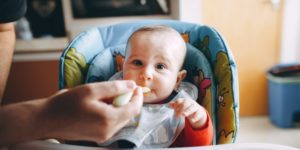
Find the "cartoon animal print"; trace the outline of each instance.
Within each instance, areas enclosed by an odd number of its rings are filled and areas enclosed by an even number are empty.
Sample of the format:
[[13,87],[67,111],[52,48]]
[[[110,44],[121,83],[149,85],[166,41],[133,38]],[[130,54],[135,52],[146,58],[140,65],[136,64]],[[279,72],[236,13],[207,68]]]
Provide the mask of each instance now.
[[117,71],[122,71],[123,67],[124,57],[120,52],[117,52],[113,54],[114,60],[115,58],[116,66]]
[[189,37],[189,33],[181,33],[181,35],[183,39],[186,43],[189,43],[190,41]]
[[198,103],[202,105],[202,106],[206,108],[210,115],[211,117],[212,115],[212,109],[211,90],[210,86],[211,88],[212,83],[210,78],[205,78],[203,71],[200,69],[194,69],[194,71],[192,71],[193,77],[193,83],[197,86],[199,91],[198,94]]
[[203,40],[199,42],[199,43],[196,47],[201,50],[208,60],[211,60],[211,55],[209,47],[209,36],[207,35],[205,36],[204,36]]
[[220,139],[222,137],[233,139],[235,134],[234,131],[235,130],[231,130],[227,131],[224,129],[222,129],[219,133],[218,131],[217,139]]
[[222,88],[224,89],[220,89],[219,88],[220,92],[219,91],[220,95],[218,95],[218,103],[217,107],[225,107],[226,104],[224,100],[224,95],[229,93],[230,92],[225,89],[227,88]]
[[65,88],[67,88],[74,87],[83,83],[86,76],[87,68],[88,70],[88,65],[86,62],[85,58],[82,54],[77,52],[75,48],[70,48],[67,53],[65,57],[64,64],[64,74]]
[[217,139],[217,143],[220,144],[228,143],[232,143],[236,135],[235,115],[234,106],[233,88],[232,81],[232,72],[230,66],[230,62],[226,52],[220,51],[218,51],[216,61],[214,65],[214,73],[216,81],[217,91],[218,102],[217,113],[217,135],[218,135]]

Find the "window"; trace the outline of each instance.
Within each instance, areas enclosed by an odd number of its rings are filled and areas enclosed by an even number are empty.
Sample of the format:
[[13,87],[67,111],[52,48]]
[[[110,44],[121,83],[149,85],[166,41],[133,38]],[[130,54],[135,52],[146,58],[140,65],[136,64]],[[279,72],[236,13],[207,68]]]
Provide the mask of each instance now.
[[73,18],[85,18],[104,17],[125,16],[131,16],[152,15],[166,15],[170,14],[170,1],[168,0],[73,0],[71,1],[72,7]]

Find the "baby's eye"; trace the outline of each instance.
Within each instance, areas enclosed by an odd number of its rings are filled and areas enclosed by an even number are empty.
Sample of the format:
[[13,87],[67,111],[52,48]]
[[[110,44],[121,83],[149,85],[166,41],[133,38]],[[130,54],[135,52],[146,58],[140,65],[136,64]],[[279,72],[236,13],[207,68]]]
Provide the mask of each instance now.
[[133,60],[132,63],[136,66],[142,66],[143,65],[141,61],[139,60]]
[[161,70],[162,69],[166,69],[166,65],[162,64],[158,64],[157,63],[156,68]]

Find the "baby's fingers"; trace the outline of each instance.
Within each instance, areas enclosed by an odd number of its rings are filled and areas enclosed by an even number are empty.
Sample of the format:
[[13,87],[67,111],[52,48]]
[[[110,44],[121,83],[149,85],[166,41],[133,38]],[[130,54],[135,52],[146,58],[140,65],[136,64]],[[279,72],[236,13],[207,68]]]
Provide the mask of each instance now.
[[179,99],[175,101],[169,103],[169,106],[175,110],[176,113],[178,111],[176,110],[180,110],[183,104],[184,100],[183,99]]
[[192,124],[197,122],[198,121],[202,118],[203,118],[202,114],[197,112],[193,112],[191,115],[187,116],[187,117],[190,122],[191,124],[192,122]]
[[197,107],[197,105],[190,104],[184,111],[183,114],[185,117],[189,117],[190,116],[194,113],[198,111],[196,110],[200,109]]
[[170,102],[169,105],[171,108],[176,109],[178,107],[179,107],[180,104],[181,106],[184,100],[181,98],[178,99],[178,100]]
[[190,107],[191,103],[188,101],[184,99],[180,99],[176,100],[174,103],[170,104],[173,106],[170,106],[174,109],[176,117],[179,117],[181,115],[185,116],[184,112],[185,112],[186,109]]
[[181,116],[180,115],[180,113],[182,109],[184,101],[183,99],[179,99],[175,101],[169,103],[169,106],[174,109],[175,115],[177,117]]
[[207,116],[205,115],[207,115],[203,107],[200,106],[197,110],[198,111],[196,111],[187,117],[189,121],[191,124],[191,125],[194,129],[198,129],[204,126],[207,120]]

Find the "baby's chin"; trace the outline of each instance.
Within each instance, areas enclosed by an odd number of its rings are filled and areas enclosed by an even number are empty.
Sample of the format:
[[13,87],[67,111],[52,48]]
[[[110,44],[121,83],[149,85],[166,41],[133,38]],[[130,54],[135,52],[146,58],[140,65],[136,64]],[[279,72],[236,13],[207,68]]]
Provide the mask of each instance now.
[[148,94],[144,95],[144,103],[149,104],[159,104],[164,100],[162,100],[158,98],[153,95],[150,94],[146,95]]

